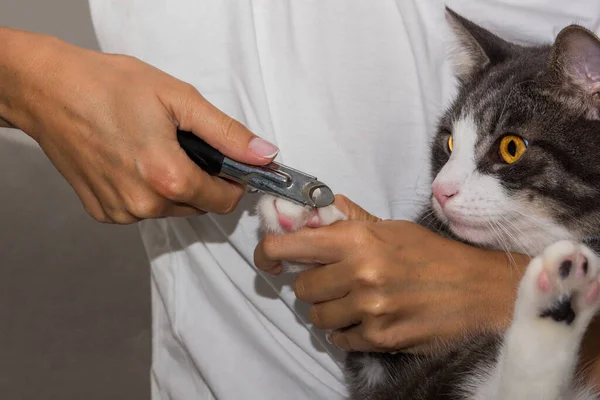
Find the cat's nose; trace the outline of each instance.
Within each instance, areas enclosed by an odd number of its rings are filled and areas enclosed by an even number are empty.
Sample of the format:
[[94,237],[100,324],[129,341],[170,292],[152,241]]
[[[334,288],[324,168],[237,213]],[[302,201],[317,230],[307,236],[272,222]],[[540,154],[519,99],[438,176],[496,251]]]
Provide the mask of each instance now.
[[443,208],[449,199],[455,196],[458,192],[458,185],[454,183],[438,182],[434,182],[432,186],[432,191],[434,196],[442,208]]

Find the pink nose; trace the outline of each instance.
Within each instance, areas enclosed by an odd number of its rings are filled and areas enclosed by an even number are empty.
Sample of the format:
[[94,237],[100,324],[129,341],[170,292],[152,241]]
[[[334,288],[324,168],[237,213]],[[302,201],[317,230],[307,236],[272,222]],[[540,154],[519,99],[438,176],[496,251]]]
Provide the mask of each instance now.
[[458,188],[457,184],[453,183],[444,183],[434,182],[432,186],[433,195],[436,199],[442,208],[443,208],[449,199],[455,196],[458,192]]

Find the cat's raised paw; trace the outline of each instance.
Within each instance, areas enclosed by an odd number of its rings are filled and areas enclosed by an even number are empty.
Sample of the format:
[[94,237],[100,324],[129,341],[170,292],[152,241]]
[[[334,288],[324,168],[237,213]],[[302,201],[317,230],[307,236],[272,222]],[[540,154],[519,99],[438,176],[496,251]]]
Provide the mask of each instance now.
[[571,241],[560,241],[546,248],[542,255],[535,258],[531,263],[526,274],[524,284],[533,290],[533,299],[537,306],[540,318],[550,318],[558,322],[564,322],[570,326],[580,313],[595,313],[600,304],[600,271],[598,257],[587,247],[583,244]]
[[[265,232],[277,234],[282,234],[295,231],[305,227],[315,228],[331,224],[338,221],[348,219],[335,205],[320,208],[304,207],[271,195],[263,195],[260,199],[257,205],[257,212],[260,219],[261,229]],[[311,267],[313,265],[283,263],[283,270],[286,272],[299,272]]]

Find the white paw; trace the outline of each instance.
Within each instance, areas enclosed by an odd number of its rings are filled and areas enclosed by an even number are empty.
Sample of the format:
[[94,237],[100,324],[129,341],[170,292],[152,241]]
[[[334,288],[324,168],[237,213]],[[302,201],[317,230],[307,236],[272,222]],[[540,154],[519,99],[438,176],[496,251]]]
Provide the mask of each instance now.
[[536,309],[539,316],[548,318],[571,325],[575,319],[580,319],[583,324],[587,324],[600,305],[600,267],[598,257],[585,245],[571,241],[560,241],[546,248],[543,253],[531,262],[522,283],[519,300],[531,301]]
[[[333,205],[321,208],[304,207],[290,202],[286,200],[269,195],[263,195],[260,199],[257,205],[257,210],[261,225],[262,231],[278,234],[295,231],[305,227],[315,228],[331,224],[337,221],[348,219],[348,218]],[[283,272],[300,272],[314,266],[315,265],[284,263],[283,268]]]

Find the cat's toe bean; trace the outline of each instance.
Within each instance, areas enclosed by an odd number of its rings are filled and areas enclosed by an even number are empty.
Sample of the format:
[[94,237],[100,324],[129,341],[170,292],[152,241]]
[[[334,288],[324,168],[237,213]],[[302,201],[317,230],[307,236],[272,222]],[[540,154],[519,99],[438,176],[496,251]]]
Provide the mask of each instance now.
[[269,195],[263,195],[257,205],[257,209],[261,222],[261,226],[264,231],[274,233],[281,234],[298,230],[306,226],[316,228],[333,223],[347,218],[333,205],[317,209],[310,207],[306,207]]
[[562,241],[549,246],[538,259],[533,261],[532,265],[538,264],[536,284],[539,291],[537,296],[540,304],[540,317],[550,317],[556,321],[571,324],[579,312],[593,304],[595,308],[600,292],[600,283],[598,279],[599,270],[597,257],[583,244],[571,241]]
[[297,230],[307,225],[312,219],[316,213],[311,207],[304,207],[270,195],[263,195],[257,204],[257,209],[261,222],[261,226],[264,231],[280,234]]

